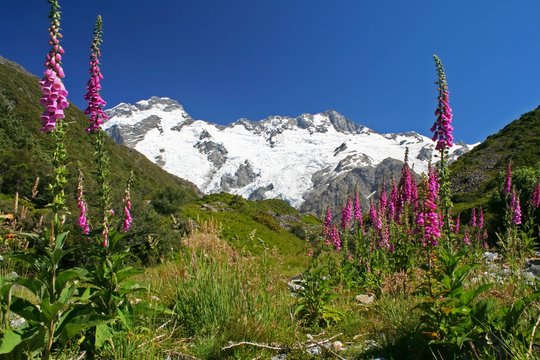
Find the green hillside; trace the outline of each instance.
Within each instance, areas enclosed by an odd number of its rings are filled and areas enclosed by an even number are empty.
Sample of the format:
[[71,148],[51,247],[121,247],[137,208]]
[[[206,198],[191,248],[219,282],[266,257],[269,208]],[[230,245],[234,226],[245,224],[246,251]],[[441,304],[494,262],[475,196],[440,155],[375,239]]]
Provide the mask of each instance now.
[[[17,191],[21,199],[20,204],[25,205],[31,210],[25,225],[31,226],[45,210],[32,210],[42,208],[51,200],[46,188],[51,179],[51,157],[53,142],[50,134],[39,132],[40,124],[39,117],[42,111],[39,104],[40,94],[37,77],[30,74],[16,64],[0,57],[0,211],[9,212],[13,207],[12,199]],[[119,146],[107,137],[106,146],[110,159],[110,182],[112,190],[113,206],[117,214],[121,214],[121,201],[126,181],[132,169],[136,177],[132,189],[132,197],[134,218],[133,231],[128,234],[126,238],[141,248],[149,235],[170,236],[170,221],[168,216],[162,216],[149,205],[152,198],[163,189],[173,192],[178,205],[197,199],[200,195],[198,189],[191,183],[166,172],[139,153],[124,146]],[[69,208],[74,212],[78,168],[79,164],[85,174],[85,184],[88,200],[92,200],[95,186],[93,174],[96,168],[93,155],[94,149],[90,137],[86,132],[87,120],[83,112],[72,104],[67,108],[65,121],[68,125],[66,146],[68,150],[69,172],[69,182],[66,191],[69,197]],[[37,176],[40,180],[37,194],[32,195],[32,189]],[[91,211],[96,209],[96,204],[89,203]]]
[[307,261],[306,252],[306,240],[318,235],[320,221],[311,215],[302,215],[284,201],[276,199],[257,201],[248,201],[239,196],[223,193],[209,195],[183,207],[182,212],[183,217],[195,219],[199,222],[213,220],[221,224],[220,235],[238,249],[257,255],[267,252],[277,254],[280,262],[280,272],[291,274],[298,272]]
[[504,171],[509,161],[512,161],[514,168],[525,166],[535,167],[540,163],[540,106],[534,110],[523,115],[519,119],[512,122],[497,133],[488,137],[485,141],[461,157],[451,165],[453,198],[456,208],[460,210],[487,203],[492,193],[500,184],[498,178],[500,173]]

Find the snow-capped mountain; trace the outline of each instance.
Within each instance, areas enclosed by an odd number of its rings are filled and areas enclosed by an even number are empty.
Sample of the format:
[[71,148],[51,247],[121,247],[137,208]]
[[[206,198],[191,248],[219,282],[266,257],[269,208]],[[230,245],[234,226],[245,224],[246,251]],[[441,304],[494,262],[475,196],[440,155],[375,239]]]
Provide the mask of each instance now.
[[[273,116],[260,121],[241,119],[227,126],[218,125],[202,120],[194,120],[177,101],[167,98],[154,97],[132,104],[122,103],[107,111],[109,119],[104,128],[118,143],[126,145],[137,150],[169,172],[195,183],[203,193],[226,191],[252,199],[281,198],[298,208],[319,213],[327,206],[341,203],[346,196],[357,189],[366,197],[374,191],[383,178],[389,179],[399,174],[406,147],[409,147],[409,163],[418,174],[425,171],[434,152],[434,144],[431,139],[414,132],[391,134],[380,134],[364,126],[358,125],[333,110],[315,114],[303,114],[297,117]],[[451,148],[451,156],[454,158],[469,150],[470,146],[460,143]]]

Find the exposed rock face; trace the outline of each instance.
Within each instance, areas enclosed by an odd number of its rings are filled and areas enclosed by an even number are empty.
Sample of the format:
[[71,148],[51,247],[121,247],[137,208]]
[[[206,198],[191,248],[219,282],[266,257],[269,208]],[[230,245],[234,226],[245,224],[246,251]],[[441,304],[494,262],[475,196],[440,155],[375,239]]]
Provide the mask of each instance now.
[[427,148],[422,148],[417,156],[417,159],[424,161],[431,159],[433,154],[434,148],[429,148],[425,147]]
[[227,175],[223,175],[221,178],[221,186],[225,191],[229,191],[230,189],[241,188],[251,183],[260,175],[255,173],[252,166],[250,162],[246,160],[243,164],[240,165],[233,176]]
[[249,200],[255,201],[259,200],[263,200],[266,198],[265,195],[268,192],[274,189],[274,187],[272,183],[268,185],[260,187],[253,191],[249,196]]
[[[110,118],[104,127],[115,141],[136,149],[171,173],[194,182],[205,194],[224,191],[252,199],[279,198],[302,210],[320,214],[326,206],[338,207],[358,189],[366,206],[368,196],[378,189],[381,182],[399,176],[405,149],[409,148],[409,161],[412,168],[418,173],[425,171],[433,153],[434,144],[431,139],[414,132],[391,134],[380,134],[347,118],[333,110],[315,114],[303,114],[296,117],[274,116],[258,121],[241,119],[229,125],[219,125],[200,120],[194,120],[176,100],[154,97],[132,104],[121,104],[107,111]],[[467,145],[461,144],[450,149],[451,160],[469,149]]]
[[314,189],[304,195],[304,202],[301,207],[301,210],[317,214],[319,216],[323,216],[328,206],[334,209],[339,209],[347,200],[348,196],[354,196],[355,192],[358,191],[362,202],[363,208],[367,209],[369,205],[369,197],[376,196],[380,186],[384,180],[388,185],[392,178],[399,179],[403,162],[392,158],[387,158],[376,166],[372,166],[356,167],[336,177],[332,177],[332,172],[328,171],[330,169],[324,169],[314,174],[313,179]]
[[158,129],[159,133],[163,133],[163,129],[161,125],[161,118],[155,115],[151,115],[137,123],[135,126],[125,127],[121,125],[116,125],[110,128],[107,132],[117,143],[132,147],[142,140],[148,131],[154,129]]
[[[198,149],[201,154],[205,154],[208,160],[213,164],[215,168],[219,169],[227,160],[227,151],[223,145],[216,143],[212,141],[207,140],[198,142],[193,146]],[[207,139],[207,137],[203,137],[203,139]]]
[[325,115],[327,115],[330,122],[332,124],[336,131],[344,133],[357,134],[366,131],[371,130],[363,126],[355,123],[345,117],[339,113],[333,110],[330,110],[323,113]]

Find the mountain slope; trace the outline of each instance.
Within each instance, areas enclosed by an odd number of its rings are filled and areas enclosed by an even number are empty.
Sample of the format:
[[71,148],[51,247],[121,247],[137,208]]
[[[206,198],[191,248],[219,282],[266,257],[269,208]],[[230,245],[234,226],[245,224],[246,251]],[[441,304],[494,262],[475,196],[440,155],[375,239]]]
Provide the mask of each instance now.
[[[28,206],[41,208],[51,200],[46,188],[51,179],[51,156],[53,145],[51,136],[40,132],[39,117],[42,111],[39,104],[40,94],[38,86],[38,79],[13,62],[0,57],[0,193],[5,200],[0,203],[0,210],[9,210],[11,206],[8,198],[13,196],[17,192]],[[106,146],[110,159],[110,176],[113,204],[117,214],[121,214],[121,202],[125,183],[131,170],[135,172],[135,182],[133,186],[132,197],[134,208],[134,227],[127,237],[129,241],[144,241],[148,233],[160,233],[166,229],[159,226],[163,222],[162,217],[153,212],[147,201],[163,189],[171,189],[176,195],[179,204],[194,200],[200,196],[198,189],[191,183],[168,173],[148,160],[145,156],[127,147],[118,145],[107,138]],[[66,120],[69,124],[67,134],[67,144],[69,167],[69,182],[66,191],[68,195],[71,209],[76,209],[75,201],[78,161],[86,177],[85,183],[91,210],[95,209],[95,200],[91,196],[95,187],[92,174],[95,170],[93,154],[94,150],[90,137],[85,130],[87,121],[83,112],[71,104],[66,113]],[[32,187],[36,177],[40,178],[37,195],[32,197]]]
[[[279,198],[285,200],[295,207],[320,214],[327,205],[337,206],[357,187],[363,193],[365,203],[368,195],[376,190],[383,178],[389,179],[398,174],[400,163],[394,163],[403,159],[406,146],[410,151],[410,163],[417,172],[425,171],[434,149],[434,143],[426,137],[413,132],[397,134],[380,134],[364,126],[359,125],[332,110],[316,114],[304,114],[297,117],[275,116],[259,121],[239,120],[227,127],[200,120],[194,120],[177,101],[167,98],[153,97],[133,104],[121,104],[107,111],[111,119],[104,125],[108,133],[118,142],[136,149],[168,171],[193,182],[205,193],[230,192],[251,199]],[[452,147],[452,157],[456,157],[469,149],[466,145],[460,144]],[[355,179],[352,172],[360,169],[366,170],[363,179]]]
[[452,179],[452,190],[456,204],[465,207],[487,203],[490,192],[498,186],[497,177],[500,172],[504,171],[510,159],[515,167],[526,166],[534,166],[540,162],[540,106],[534,110],[523,115],[518,119],[510,123],[497,133],[488,137],[485,141],[463,156],[451,165]]

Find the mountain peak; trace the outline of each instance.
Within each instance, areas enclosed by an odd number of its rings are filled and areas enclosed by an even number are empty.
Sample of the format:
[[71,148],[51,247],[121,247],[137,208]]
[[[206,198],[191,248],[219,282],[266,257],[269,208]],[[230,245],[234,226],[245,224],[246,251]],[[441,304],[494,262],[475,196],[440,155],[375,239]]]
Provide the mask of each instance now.
[[327,116],[329,120],[334,127],[338,132],[354,134],[367,133],[373,132],[372,130],[362,125],[358,124],[347,118],[343,115],[335,110],[331,109],[323,112],[322,115]]
[[138,101],[133,104],[125,103],[121,103],[105,111],[109,118],[116,117],[121,117],[125,118],[134,116],[134,114],[155,111],[168,112],[179,111],[187,118],[189,117],[180,103],[176,100],[166,97],[153,96],[148,99]]
[[135,107],[141,110],[147,110],[153,108],[159,108],[164,111],[170,111],[179,109],[180,110],[184,110],[180,103],[176,100],[166,97],[161,97],[153,96],[149,99],[145,100],[141,100],[135,103]]

